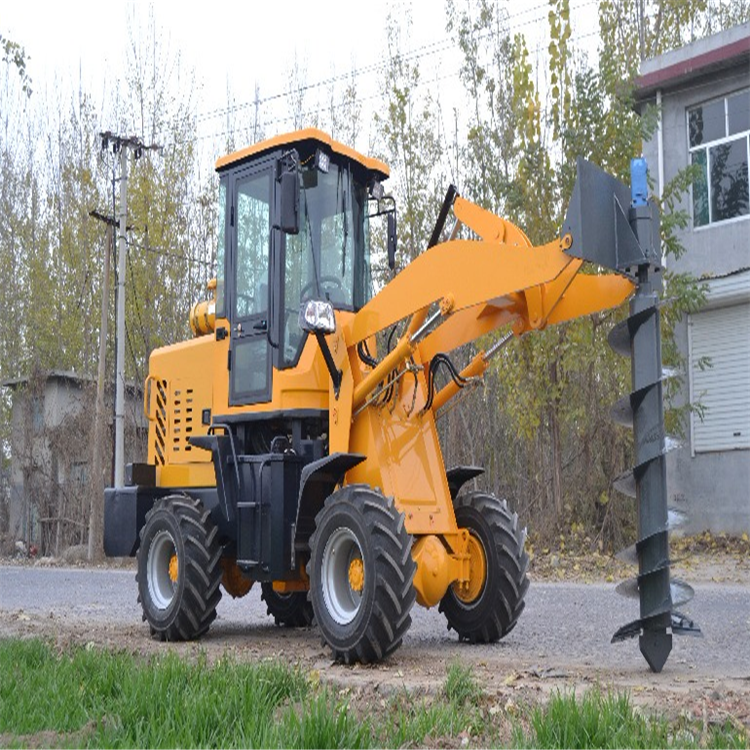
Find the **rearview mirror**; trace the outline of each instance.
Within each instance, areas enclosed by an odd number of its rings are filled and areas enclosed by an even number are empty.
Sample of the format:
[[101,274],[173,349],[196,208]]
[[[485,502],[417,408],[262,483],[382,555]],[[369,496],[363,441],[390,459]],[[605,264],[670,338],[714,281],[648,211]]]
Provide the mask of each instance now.
[[280,193],[280,206],[279,227],[284,233],[295,235],[299,233],[299,208],[300,198],[299,175],[299,164],[295,151],[279,159],[279,174],[278,178]]

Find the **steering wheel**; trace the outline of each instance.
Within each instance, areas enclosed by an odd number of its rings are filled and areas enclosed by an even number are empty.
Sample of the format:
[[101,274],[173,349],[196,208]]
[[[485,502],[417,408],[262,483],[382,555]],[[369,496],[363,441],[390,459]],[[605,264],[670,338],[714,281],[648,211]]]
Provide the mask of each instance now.
[[312,281],[303,286],[300,292],[300,302],[306,301],[305,300],[307,293],[313,290],[317,286],[321,286],[325,284],[329,284],[338,289],[343,289],[342,282],[337,276],[322,276],[318,279]]
[[[238,313],[243,313],[246,315],[252,314],[254,310],[255,300],[254,295],[244,293],[240,292],[236,292],[236,306]],[[240,303],[245,306],[243,308]]]

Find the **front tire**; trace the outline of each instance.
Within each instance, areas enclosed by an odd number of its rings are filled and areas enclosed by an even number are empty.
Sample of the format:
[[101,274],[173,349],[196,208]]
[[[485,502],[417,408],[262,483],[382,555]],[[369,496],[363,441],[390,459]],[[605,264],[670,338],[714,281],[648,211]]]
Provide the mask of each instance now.
[[524,548],[525,531],[519,528],[517,514],[509,511],[506,502],[484,493],[472,492],[461,496],[454,502],[457,527],[468,529],[470,534],[471,578],[467,586],[462,587],[456,582],[450,587],[440,603],[440,611],[446,615],[449,629],[457,631],[460,640],[472,643],[492,643],[505,636],[514,628],[525,605],[524,598],[529,585],[527,574],[529,560]]
[[393,500],[365,485],[349,485],[330,495],[316,518],[316,528],[310,540],[311,556],[308,571],[311,586],[309,596],[318,625],[336,660],[349,664],[357,662],[368,663],[384,659],[399,647],[411,623],[410,612],[416,597],[413,581],[416,565],[411,556],[412,539],[406,531],[404,516],[396,508]]
[[267,614],[274,617],[276,625],[292,628],[307,627],[313,623],[314,619],[312,604],[308,601],[307,592],[295,592],[283,593],[275,591],[271,582],[263,582],[262,587],[262,598],[267,604]]
[[218,541],[218,531],[210,516],[199,500],[180,495],[159,499],[147,515],[140,537],[140,545],[137,555],[138,571],[136,577],[144,620],[148,621],[152,634],[165,641],[192,640],[204,635],[216,616],[216,608],[221,597],[220,585],[222,577],[221,558],[222,549]]

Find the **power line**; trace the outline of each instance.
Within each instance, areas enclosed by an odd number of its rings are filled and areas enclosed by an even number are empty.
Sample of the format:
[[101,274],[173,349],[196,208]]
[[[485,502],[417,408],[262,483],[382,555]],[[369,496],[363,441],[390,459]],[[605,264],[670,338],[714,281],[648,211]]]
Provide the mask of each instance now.
[[[196,125],[248,109],[281,101],[293,96],[330,86],[342,80],[357,80],[363,76],[387,71],[390,61],[384,60],[333,76],[290,90],[277,92],[267,96],[212,110],[206,113],[195,116]],[[406,62],[414,62],[426,57],[448,50],[456,48],[456,43],[451,37],[427,43],[412,51],[400,54],[399,58]],[[549,7],[545,2],[506,16],[505,20],[509,22],[537,10]],[[545,16],[538,16],[514,25],[514,29],[521,28],[545,21]],[[597,4],[597,0],[588,0],[570,9],[572,13]],[[597,35],[597,30],[586,34],[572,35],[569,41],[578,41]],[[475,38],[479,41],[492,37],[495,31],[477,34]],[[315,110],[316,114],[323,111],[322,107]],[[217,135],[229,135],[226,131]],[[200,138],[219,137],[215,135]],[[291,118],[281,118],[282,121]],[[421,82],[416,88],[421,87]],[[162,129],[161,134],[166,134]]]
[[198,257],[181,253],[173,249],[168,249],[158,246],[144,245],[129,238],[127,246],[132,247],[161,256],[170,257],[210,268],[214,266],[211,261]]
[[[356,70],[350,74],[335,77],[304,86],[294,91],[282,92],[263,98],[225,108],[214,110],[207,115],[196,117],[196,123],[205,122],[234,113],[246,108],[284,99],[300,91],[306,91],[334,83],[341,78],[356,77],[364,72],[384,68],[386,64],[381,63],[368,68]],[[425,76],[413,87],[417,90],[449,80],[460,78],[460,71],[451,73],[435,78]],[[180,145],[188,143],[211,140],[231,135],[236,131],[225,130],[200,136],[196,136],[184,141],[173,141],[171,145]],[[263,125],[272,125],[290,121],[294,119],[294,114],[277,116],[272,119],[264,121]],[[321,105],[302,114],[307,117],[330,111],[331,107],[327,105]],[[584,34],[569,37],[573,41],[578,41],[595,36],[599,33],[595,31]],[[358,103],[365,103],[380,98],[381,94],[373,94],[358,100]],[[342,103],[331,109],[335,110],[341,109],[347,105]],[[589,2],[579,7],[594,4]],[[425,55],[413,55],[417,58]]]
[[[190,143],[214,140],[232,135],[235,131],[224,130],[192,137],[183,141],[173,141],[171,145],[175,146]],[[460,71],[447,73],[436,78],[423,77],[414,88],[418,90],[426,87],[430,87],[449,80],[460,78]],[[288,122],[294,119],[294,114],[280,115],[264,121],[263,125],[270,126]],[[310,118],[331,110],[330,105],[321,105],[302,113],[303,117]],[[259,100],[260,104],[289,96],[291,92],[279,94]],[[382,95],[378,93],[359,99],[357,103],[364,103],[379,99]],[[572,41],[577,41],[594,36],[599,32],[594,31],[575,37],[571,37]],[[304,88],[311,88],[323,85],[327,82],[320,82]],[[333,107],[333,110],[343,109],[346,105],[343,103]],[[225,114],[229,113],[230,109],[214,110]],[[239,109],[249,105],[238,105],[235,109]],[[204,120],[215,119],[211,117]],[[593,4],[590,2],[585,5]]]

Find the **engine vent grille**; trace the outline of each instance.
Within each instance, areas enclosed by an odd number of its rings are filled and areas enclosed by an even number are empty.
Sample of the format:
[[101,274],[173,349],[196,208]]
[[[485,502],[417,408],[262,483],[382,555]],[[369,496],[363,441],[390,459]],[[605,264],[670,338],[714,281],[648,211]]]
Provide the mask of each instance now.
[[184,452],[188,453],[192,451],[192,447],[188,441],[193,431],[194,425],[194,392],[192,388],[175,389],[173,395],[173,409],[172,450],[177,453]]

